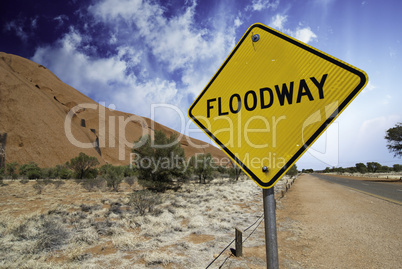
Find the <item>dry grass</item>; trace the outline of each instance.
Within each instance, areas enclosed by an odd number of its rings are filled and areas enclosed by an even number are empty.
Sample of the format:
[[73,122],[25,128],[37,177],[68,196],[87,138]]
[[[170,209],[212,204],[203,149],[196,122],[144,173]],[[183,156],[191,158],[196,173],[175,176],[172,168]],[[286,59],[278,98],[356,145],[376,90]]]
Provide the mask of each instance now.
[[[234,182],[227,179],[215,179],[209,184],[204,185],[189,183],[177,192],[158,194],[157,201],[150,210],[141,211],[130,198],[133,190],[139,190],[138,185],[122,184],[121,192],[89,192],[72,181],[68,181],[60,186],[46,185],[40,194],[33,188],[34,182],[24,183],[6,181],[7,185],[0,188],[0,268],[133,268],[158,268],[162,267],[179,268],[203,268],[233,239],[234,227],[245,228],[254,222],[262,212],[261,190],[252,180],[244,179]],[[248,240],[249,247],[264,244],[263,238],[255,237]]]

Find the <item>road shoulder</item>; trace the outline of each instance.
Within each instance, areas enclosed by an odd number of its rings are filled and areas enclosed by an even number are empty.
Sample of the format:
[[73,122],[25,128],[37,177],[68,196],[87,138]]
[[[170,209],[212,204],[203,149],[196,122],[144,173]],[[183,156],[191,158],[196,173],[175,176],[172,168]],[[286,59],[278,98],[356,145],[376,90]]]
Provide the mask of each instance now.
[[326,182],[309,175],[301,175],[290,190],[281,201],[278,207],[277,214],[280,263],[282,268],[397,268],[402,262],[400,251],[402,239],[402,207],[352,190],[339,185]]

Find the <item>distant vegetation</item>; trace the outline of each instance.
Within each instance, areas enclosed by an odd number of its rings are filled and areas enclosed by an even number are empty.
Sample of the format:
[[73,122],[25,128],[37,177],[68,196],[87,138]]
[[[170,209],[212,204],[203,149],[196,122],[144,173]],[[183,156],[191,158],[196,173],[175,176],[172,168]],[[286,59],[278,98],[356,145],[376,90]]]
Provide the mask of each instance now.
[[[219,177],[228,178],[237,181],[242,174],[242,170],[233,163],[229,161],[227,165],[221,166],[214,162],[213,156],[208,153],[196,155],[187,160],[180,143],[176,143],[176,136],[167,137],[162,131],[156,131],[153,139],[147,137],[145,144],[132,150],[136,157],[132,165],[122,166],[115,166],[111,164],[106,164],[101,166],[97,158],[81,153],[64,164],[48,168],[40,168],[36,162],[31,162],[21,165],[16,162],[8,163],[0,171],[0,185],[3,185],[3,178],[15,180],[19,180],[23,185],[32,180],[36,180],[34,187],[37,192],[41,193],[47,184],[54,183],[57,187],[65,183],[62,181],[72,179],[88,191],[105,190],[117,192],[121,183],[124,181],[131,186],[136,182],[144,188],[154,192],[163,192],[170,189],[177,190],[185,183],[197,181],[201,184],[207,184],[212,180]],[[295,165],[289,170],[288,175],[297,175],[297,169]]]
[[[78,156],[63,164],[48,168],[41,168],[34,161],[21,165],[15,162],[6,163],[5,167],[0,168],[0,185],[4,185],[3,178],[18,180],[23,184],[31,180],[36,180],[35,188],[39,194],[47,184],[53,183],[57,186],[63,184],[63,180],[73,179],[84,188],[89,191],[100,190],[119,191],[120,184],[124,181],[131,186],[137,181],[145,189],[156,192],[163,192],[170,189],[176,190],[187,182],[196,180],[201,184],[207,184],[213,179],[219,177],[227,177],[238,180],[243,171],[231,161],[224,166],[220,166],[214,162],[214,158],[208,153],[196,155],[187,160],[181,147],[180,143],[175,143],[177,138],[173,135],[168,137],[162,131],[156,131],[153,140],[149,135],[145,140],[145,144],[138,148],[134,147],[132,151],[135,158],[132,166],[116,166],[109,164],[99,166],[99,160],[95,157],[89,156],[81,152]],[[365,163],[357,163],[352,167],[328,167],[320,172],[312,169],[304,169],[300,172],[307,173],[319,172],[326,173],[377,173],[402,172],[402,165],[396,163],[391,167],[382,165],[377,162],[369,162]],[[397,124],[395,128],[390,128],[387,132],[388,148],[398,156],[402,155],[400,147],[402,130],[402,124]],[[298,174],[297,166],[293,165],[287,172],[287,176],[294,176]]]
[[349,167],[345,168],[341,167],[331,167],[333,168],[328,167],[327,166],[325,170],[321,170],[315,171],[312,169],[303,169],[302,172],[305,173],[321,172],[324,173],[359,173],[363,174],[368,173],[380,173],[401,172],[402,170],[402,165],[398,164],[394,164],[393,167],[385,166],[382,165],[377,162],[367,162],[366,164],[362,163],[358,163],[353,167]]

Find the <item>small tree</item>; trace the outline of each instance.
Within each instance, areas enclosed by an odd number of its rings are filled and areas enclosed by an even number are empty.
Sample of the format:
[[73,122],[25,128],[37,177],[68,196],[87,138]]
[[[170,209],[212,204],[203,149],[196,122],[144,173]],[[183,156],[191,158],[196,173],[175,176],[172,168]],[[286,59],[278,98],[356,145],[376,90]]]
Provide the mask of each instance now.
[[69,162],[68,165],[75,173],[75,177],[76,175],[77,179],[82,179],[88,177],[93,177],[94,172],[94,168],[98,165],[99,165],[99,162],[97,158],[92,156],[89,156],[82,152],[80,152],[78,156],[70,160],[70,164]]
[[228,172],[230,177],[231,178],[235,179],[237,181],[239,178],[242,172],[241,168],[235,164],[235,163],[231,161],[230,164],[231,162],[232,167],[230,168],[228,168]]
[[368,172],[372,173],[376,173],[377,171],[381,170],[381,164],[380,164],[377,162],[368,162],[367,165]]
[[296,164],[294,164],[286,173],[286,175],[291,176],[296,176],[298,172]]
[[363,174],[367,172],[368,171],[367,166],[363,163],[356,163],[356,168],[358,172]]
[[402,165],[398,164],[394,164],[393,166],[393,170],[396,172],[398,172],[402,171]]
[[393,152],[395,157],[401,157],[402,155],[402,123],[397,123],[396,126],[387,130],[386,133],[385,139],[386,139],[388,144],[387,147],[391,153],[392,152]]
[[212,176],[213,168],[214,164],[213,159],[210,153],[206,153],[208,154],[198,154],[194,156],[191,157],[189,165],[195,174],[198,175],[200,183],[204,184],[206,183],[206,179],[210,179]]
[[63,165],[56,165],[56,177],[60,178],[61,179],[71,179],[73,177],[73,173],[71,169],[70,170],[67,164]]
[[119,186],[121,183],[123,179],[124,173],[124,167],[122,166],[114,166],[110,164],[105,164],[107,165],[102,166],[100,170],[101,170],[101,174],[105,179],[107,183],[107,186],[113,190],[111,191],[118,191]]
[[169,138],[161,131],[155,131],[153,141],[149,135],[145,137],[141,137],[140,140],[135,142],[135,144],[139,143],[143,143],[141,147],[134,146],[133,153],[135,154],[134,167],[138,172],[139,183],[143,186],[159,191],[163,191],[174,186],[173,179],[184,176],[186,166],[185,165],[186,160],[185,159],[184,151],[181,147],[175,135],[171,135]]

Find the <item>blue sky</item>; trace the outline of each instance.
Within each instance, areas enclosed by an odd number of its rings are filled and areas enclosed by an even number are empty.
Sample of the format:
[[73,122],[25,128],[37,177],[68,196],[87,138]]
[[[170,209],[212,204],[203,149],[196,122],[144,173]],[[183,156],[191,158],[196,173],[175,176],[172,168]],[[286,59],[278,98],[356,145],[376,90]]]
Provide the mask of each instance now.
[[[148,117],[155,116],[155,120],[179,131],[185,131],[194,137],[209,141],[194,125],[189,123],[186,115],[189,106],[206,85],[250,25],[259,22],[285,33],[365,71],[369,77],[369,84],[327,131],[297,163],[299,168],[323,169],[328,166],[353,166],[358,162],[376,161],[389,166],[402,161],[388,152],[384,138],[386,130],[402,120],[402,110],[400,106],[402,98],[402,0],[301,0],[204,1],[200,0],[166,1],[125,0],[43,1],[3,0],[0,4],[0,51],[19,55],[30,59],[47,67],[63,81],[97,101],[122,111]],[[163,108],[157,104],[170,104],[170,108]]]

